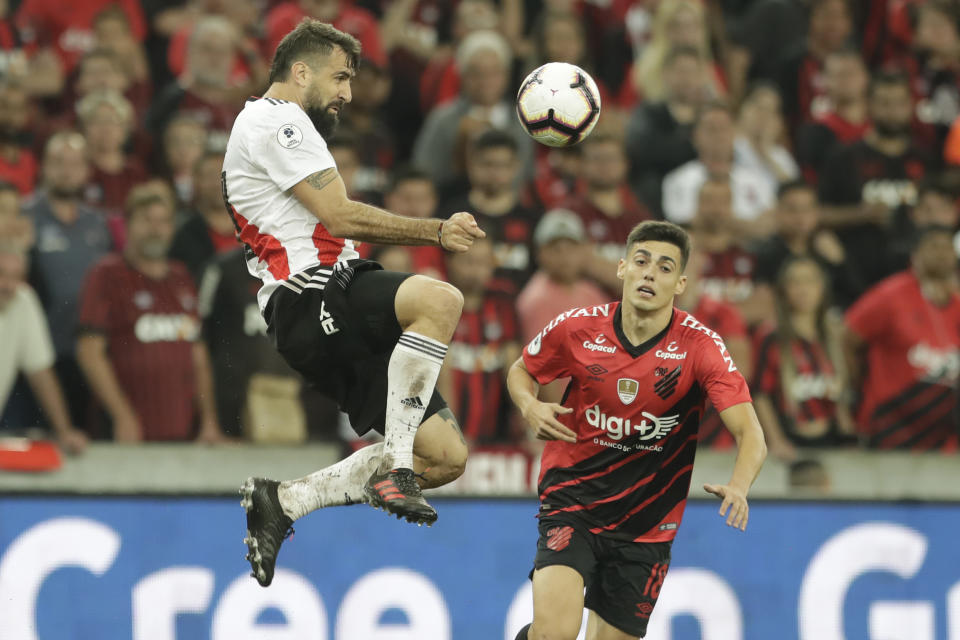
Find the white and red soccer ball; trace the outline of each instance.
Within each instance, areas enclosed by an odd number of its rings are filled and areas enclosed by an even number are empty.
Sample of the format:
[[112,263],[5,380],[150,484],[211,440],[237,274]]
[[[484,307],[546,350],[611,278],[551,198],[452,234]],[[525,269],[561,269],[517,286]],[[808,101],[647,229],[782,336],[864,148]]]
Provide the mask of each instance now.
[[543,65],[531,72],[522,83],[517,96],[516,107],[519,120],[529,135],[538,142],[553,147],[563,147],[575,144],[587,136],[595,126],[600,114],[601,102],[598,88],[591,76],[575,65],[558,62],[552,62]]

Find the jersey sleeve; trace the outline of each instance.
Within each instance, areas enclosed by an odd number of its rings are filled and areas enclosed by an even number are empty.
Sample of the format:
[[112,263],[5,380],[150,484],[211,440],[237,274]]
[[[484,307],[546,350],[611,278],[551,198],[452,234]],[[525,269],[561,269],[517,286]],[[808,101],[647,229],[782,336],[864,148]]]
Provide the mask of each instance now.
[[696,349],[696,379],[705,391],[715,409],[719,412],[737,404],[751,401],[748,385],[742,375],[737,369],[722,340],[718,336],[714,339],[709,338],[698,341]]
[[888,322],[892,315],[889,310],[890,299],[878,289],[874,288],[863,295],[854,303],[846,313],[845,320],[848,327],[861,338],[868,341],[876,339],[886,332]]
[[527,370],[540,384],[546,384],[560,378],[571,376],[569,364],[570,359],[568,346],[569,326],[565,321],[571,312],[564,312],[545,327],[524,347],[522,354],[523,360]]
[[281,191],[285,191],[307,177],[317,172],[336,167],[334,159],[327,147],[326,143],[307,116],[297,106],[290,104],[281,104],[270,107],[276,110],[265,123],[257,125],[257,139],[252,147],[255,151],[254,156],[271,179]]

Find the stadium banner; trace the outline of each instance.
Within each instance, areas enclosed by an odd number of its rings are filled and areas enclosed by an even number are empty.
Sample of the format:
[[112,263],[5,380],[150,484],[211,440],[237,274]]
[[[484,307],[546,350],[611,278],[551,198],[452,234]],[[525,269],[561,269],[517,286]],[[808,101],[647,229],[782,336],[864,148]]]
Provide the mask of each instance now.
[[[111,498],[7,496],[0,498],[0,640],[510,640],[532,614],[528,574],[536,546],[536,504],[529,500],[435,500],[441,518],[433,528],[417,528],[363,506],[331,509],[310,515],[298,523],[296,535],[283,545],[275,584],[264,590],[251,578],[244,557],[244,517],[237,498]],[[646,636],[654,640],[960,640],[960,505],[754,502],[747,533],[725,527],[716,502],[690,502],[673,551],[673,561]]]

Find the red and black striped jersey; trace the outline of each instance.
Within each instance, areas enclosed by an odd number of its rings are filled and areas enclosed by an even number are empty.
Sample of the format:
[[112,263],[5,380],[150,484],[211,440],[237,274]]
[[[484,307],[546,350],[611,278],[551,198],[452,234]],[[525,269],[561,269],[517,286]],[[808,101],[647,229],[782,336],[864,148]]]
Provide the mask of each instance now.
[[200,329],[195,288],[185,267],[177,262],[171,262],[168,274],[159,280],[148,277],[135,269],[120,255],[112,254],[103,258],[90,269],[81,298],[79,321],[80,331],[102,333],[106,339],[108,356],[120,386],[139,418],[145,440],[184,440],[193,437],[195,387],[193,361],[193,343],[199,338]]
[[[841,389],[836,376],[836,369],[823,344],[796,337],[784,346],[776,332],[767,328],[760,337],[756,351],[753,391],[771,397],[782,427],[789,435],[794,424],[823,420],[832,421],[836,419],[837,402]],[[789,348],[789,364],[790,378],[784,384],[783,367],[783,356],[785,348]]]
[[523,358],[527,369],[541,385],[562,377],[572,378],[563,404],[574,410],[557,418],[579,435],[576,443],[549,441],[542,456],[539,486],[542,516],[562,514],[583,519],[593,533],[633,541],[666,541],[674,539],[685,506],[695,453],[700,418],[707,396],[719,411],[750,400],[749,391],[719,335],[682,310],[674,309],[670,322],[662,332],[641,345],[633,346],[623,334],[619,302],[570,310],[553,319],[524,349]]
[[[452,373],[454,398],[450,399],[456,408],[462,431],[471,441],[487,443],[504,439],[508,430],[509,403],[506,396],[504,373],[505,367],[509,366],[507,348],[518,341],[518,325],[512,297],[491,293],[486,296],[479,309],[463,311],[446,357]],[[516,357],[516,346],[512,357]]]
[[887,278],[865,293],[847,312],[846,324],[867,343],[867,374],[863,382],[861,403],[857,417],[858,426],[870,439],[872,445],[881,448],[935,449],[940,448],[954,449],[957,444],[957,384],[960,371],[960,297],[954,294],[946,306],[936,306],[926,299],[914,274],[909,270]]

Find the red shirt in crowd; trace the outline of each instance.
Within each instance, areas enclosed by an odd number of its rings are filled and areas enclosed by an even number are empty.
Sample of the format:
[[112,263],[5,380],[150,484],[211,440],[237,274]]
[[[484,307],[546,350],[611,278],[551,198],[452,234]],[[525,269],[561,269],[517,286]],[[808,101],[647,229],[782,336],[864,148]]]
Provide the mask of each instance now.
[[25,41],[42,46],[53,46],[69,71],[75,67],[82,55],[94,47],[94,36],[92,28],[95,17],[103,10],[113,5],[119,6],[127,17],[133,37],[141,41],[147,36],[147,24],[139,0],[89,0],[75,1],[53,0],[24,0],[17,11],[15,20]]
[[[376,17],[368,11],[344,1],[339,16],[331,23],[334,27],[352,35],[360,41],[362,48],[362,56],[371,60],[382,67],[388,60],[383,47]],[[284,2],[271,9],[266,15],[266,46],[265,55],[271,60],[277,46],[284,36],[292,30],[304,17],[308,17],[298,2]]]
[[127,195],[133,187],[148,180],[149,175],[141,161],[135,157],[128,157],[122,170],[117,173],[108,173],[92,164],[90,178],[84,194],[87,202],[92,206],[112,215],[123,215]]
[[32,152],[25,148],[18,148],[12,158],[5,153],[0,154],[0,179],[15,186],[20,194],[24,196],[31,194],[34,190],[38,174],[38,164]]
[[623,255],[627,238],[631,230],[641,222],[651,219],[650,212],[636,197],[627,185],[620,187],[620,197],[622,205],[622,213],[618,216],[609,216],[592,203],[582,192],[564,202],[561,206],[578,214],[583,222],[589,240],[595,244],[598,253],[609,259],[617,260]]
[[563,404],[574,411],[556,418],[577,434],[577,442],[548,441],[543,451],[539,484],[541,518],[558,515],[582,520],[592,533],[628,541],[656,542],[673,540],[681,521],[689,488],[703,406],[707,397],[719,411],[751,400],[747,384],[731,360],[720,337],[683,310],[674,309],[670,323],[661,333],[640,345],[632,345],[623,334],[619,302],[566,311],[550,323],[523,349],[523,360],[528,371],[541,385],[562,377],[573,377]]
[[121,255],[113,254],[102,259],[91,268],[82,294],[79,324],[82,332],[96,332],[104,335],[107,341],[107,352],[119,385],[139,417],[144,440],[186,440],[193,437],[195,389],[193,359],[193,346],[200,334],[200,322],[197,314],[195,289],[186,268],[178,262],[171,262],[169,272],[163,279],[155,280],[134,269]]
[[704,254],[704,263],[700,282],[702,291],[706,294],[717,300],[725,301],[734,304],[740,304],[749,298],[753,291],[753,273],[756,260],[753,254],[737,246],[733,246],[722,252],[712,252]]
[[867,345],[865,376],[862,387],[862,397],[857,418],[859,429],[869,437],[872,445],[880,448],[955,449],[957,445],[957,382],[960,369],[960,296],[954,294],[946,306],[936,306],[926,299],[914,274],[907,271],[888,277],[866,292],[847,312],[846,323]]
[[454,396],[452,402],[457,408],[457,414],[464,435],[472,441],[501,441],[508,438],[509,401],[506,392],[504,371],[512,362],[506,362],[505,347],[518,341],[518,325],[512,297],[494,293],[485,297],[479,309],[463,311],[459,324],[453,336],[447,356],[447,363],[452,372]]

